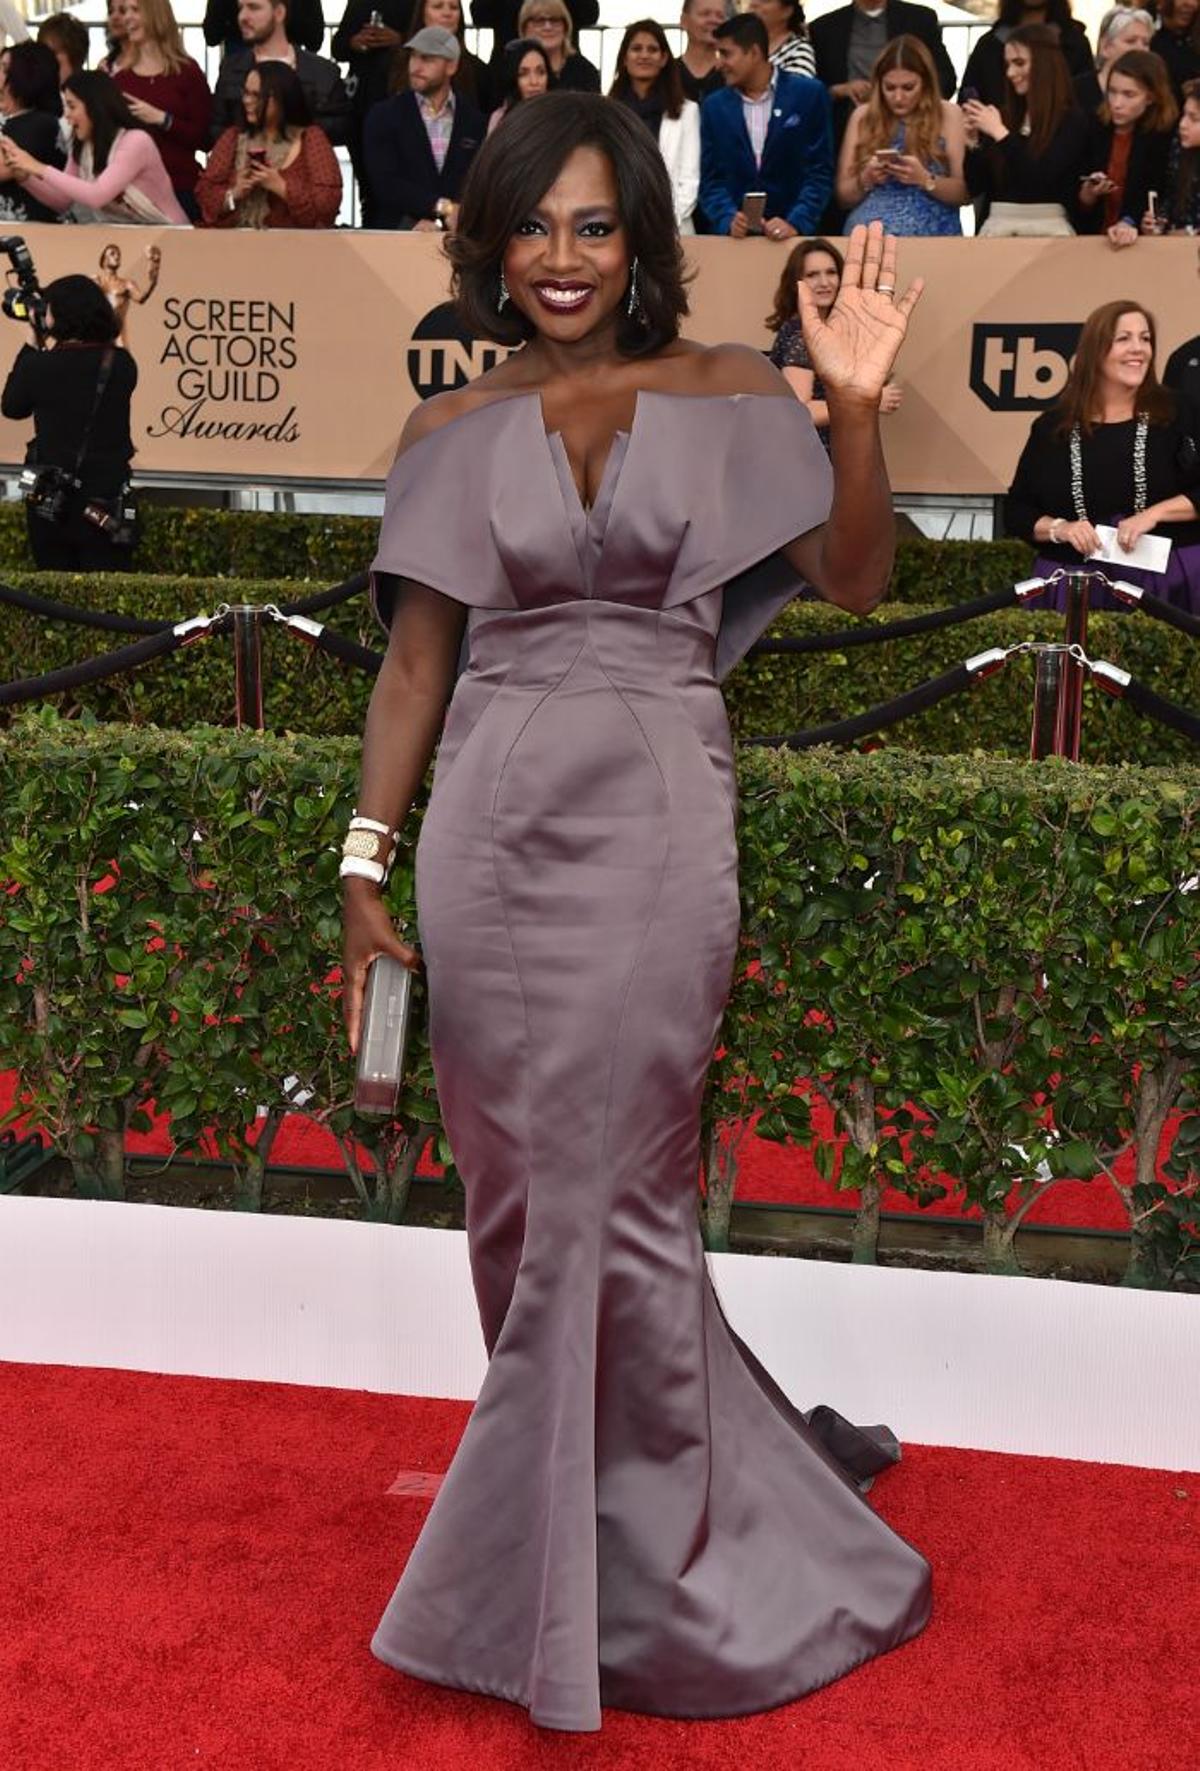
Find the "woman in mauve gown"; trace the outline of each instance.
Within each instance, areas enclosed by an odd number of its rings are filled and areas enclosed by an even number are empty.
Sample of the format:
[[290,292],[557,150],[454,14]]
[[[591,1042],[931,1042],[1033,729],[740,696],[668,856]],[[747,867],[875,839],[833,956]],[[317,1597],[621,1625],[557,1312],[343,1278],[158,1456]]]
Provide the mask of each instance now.
[[[470,1257],[490,1366],[458,1451],[370,1645],[381,1661],[425,1680],[515,1701],[547,1728],[595,1731],[604,1705],[689,1719],[738,1715],[795,1699],[919,1633],[930,1615],[929,1564],[873,1512],[862,1492],[900,1450],[887,1428],[854,1426],[830,1408],[795,1409],[724,1320],[703,1260],[696,1215],[701,1095],[731,979],[738,929],[734,771],[719,681],[804,581],[855,614],[875,607],[889,578],[895,534],[877,423],[878,403],[920,288],[896,291],[895,246],[878,227],[852,236],[839,300],[824,322],[801,284],[806,340],[829,399],[832,471],[805,409],[759,352],[736,345],[705,349],[678,336],[686,301],[669,182],[651,135],[620,106],[566,92],[518,108],[478,154],[448,249],[467,331],[524,347],[479,380],[426,402],[407,421],[391,477],[374,574],[375,603],[390,640],[366,720],[359,812],[398,828],[438,746],[435,780],[417,852],[418,915],[440,1105],[465,1186]],[[350,877],[345,896],[346,1023],[355,1044],[365,971],[378,952],[421,963],[393,930],[376,884]]]

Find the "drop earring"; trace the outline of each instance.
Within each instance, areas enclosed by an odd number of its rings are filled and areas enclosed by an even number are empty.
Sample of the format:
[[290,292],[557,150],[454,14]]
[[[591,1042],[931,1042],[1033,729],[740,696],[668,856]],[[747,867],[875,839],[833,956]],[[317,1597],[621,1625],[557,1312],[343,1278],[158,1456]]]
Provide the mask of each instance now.
[[641,306],[638,290],[638,261],[635,257],[630,270],[630,278],[627,305],[627,313],[631,318],[640,315]]
[[502,269],[499,276],[497,311],[501,312],[510,299],[507,283]]

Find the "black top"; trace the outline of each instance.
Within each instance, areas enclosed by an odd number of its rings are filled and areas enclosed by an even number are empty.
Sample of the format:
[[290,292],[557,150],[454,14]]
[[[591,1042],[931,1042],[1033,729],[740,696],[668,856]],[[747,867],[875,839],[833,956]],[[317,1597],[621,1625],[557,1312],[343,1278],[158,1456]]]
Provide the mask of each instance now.
[[1158,54],[1165,64],[1178,102],[1182,103],[1184,82],[1200,77],[1200,47],[1194,46],[1195,33],[1194,28],[1182,37],[1161,27],[1151,40],[1151,52]]
[[1085,171],[1087,121],[1083,112],[1074,108],[1065,114],[1044,153],[1036,157],[1031,151],[1029,138],[1011,129],[1002,142],[981,139],[979,146],[967,150],[964,167],[967,186],[972,196],[986,196],[995,201],[1038,204],[1057,203],[1074,213],[1080,175]]
[[[965,95],[972,91],[982,102],[1002,108],[1008,87],[1004,64],[1004,46],[1014,27],[996,25],[978,39],[968,60],[959,92],[959,102],[965,102]],[[1083,25],[1073,19],[1061,37],[1061,45],[1071,76],[1094,73],[1093,55]]]
[[[1069,437],[1054,434],[1055,414],[1049,411],[1036,417],[1003,507],[1006,533],[1035,544],[1042,555],[1066,565],[1077,564],[1079,556],[1071,546],[1034,542],[1034,524],[1042,515],[1077,520],[1071,485]],[[1084,502],[1089,521],[1112,526],[1135,509],[1133,458],[1136,420],[1097,425],[1081,438]],[[1194,407],[1177,397],[1175,414],[1170,423],[1149,426],[1146,453],[1148,506],[1181,494],[1200,501],[1200,415]],[[1186,522],[1160,525],[1155,532],[1178,545],[1200,545],[1200,517]]]
[[577,52],[567,57],[562,68],[557,77],[556,89],[600,93],[601,81],[599,71],[587,58]]
[[1194,409],[1200,411],[1200,334],[1179,346],[1169,357],[1162,378],[1163,384],[1179,394],[1183,401]]
[[[1183,152],[1177,130],[1172,139],[1169,153],[1165,193],[1160,189],[1160,211],[1169,214],[1172,229],[1190,228],[1200,232],[1200,167],[1197,167],[1186,195],[1183,186]],[[1193,161],[1200,155],[1200,150],[1191,150]]]
[[[43,164],[62,170],[65,163],[59,137],[59,119],[43,111],[29,110],[5,119],[2,133]],[[0,231],[5,231],[4,224],[10,221],[57,222],[62,219],[61,214],[40,202],[24,187],[14,180],[0,185]]]
[[[43,352],[27,345],[18,353],[0,399],[0,412],[8,419],[34,418],[34,437],[26,452],[26,461],[75,471],[80,445],[95,396],[104,345],[65,344]],[[130,402],[138,379],[135,359],[124,349],[114,346],[110,378],[93,424],[82,476],[85,492],[108,499],[117,496],[126,480],[133,451],[130,429]]]
[[677,63],[685,98],[699,105],[713,92],[722,89],[725,83],[719,69],[715,66],[702,79],[695,76],[680,57]]

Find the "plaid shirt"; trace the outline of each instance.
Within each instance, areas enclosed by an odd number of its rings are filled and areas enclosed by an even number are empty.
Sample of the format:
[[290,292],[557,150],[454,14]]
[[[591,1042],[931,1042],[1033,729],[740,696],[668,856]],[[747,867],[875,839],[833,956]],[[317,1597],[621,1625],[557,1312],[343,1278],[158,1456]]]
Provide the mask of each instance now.
[[455,106],[455,93],[451,90],[441,110],[435,113],[427,98],[421,93],[414,93],[425,126],[434,160],[439,173],[443,168],[452,135]]
[[758,99],[750,99],[741,93],[743,116],[756,166],[760,166],[775,97],[776,81],[773,71],[769,87]]

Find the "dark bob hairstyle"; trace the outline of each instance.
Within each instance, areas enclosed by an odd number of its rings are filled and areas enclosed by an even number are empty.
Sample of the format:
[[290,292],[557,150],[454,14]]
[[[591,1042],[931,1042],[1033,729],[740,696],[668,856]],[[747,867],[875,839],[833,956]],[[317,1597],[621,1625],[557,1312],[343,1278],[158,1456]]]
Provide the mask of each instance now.
[[8,59],[5,81],[11,96],[22,109],[43,112],[56,117],[61,111],[57,60],[52,51],[45,43],[26,40],[10,46],[0,53]]
[[56,279],[45,286],[44,292],[49,305],[52,319],[52,335],[57,341],[107,344],[115,342],[119,334],[120,324],[108,298],[92,278],[79,274],[70,274]]
[[514,346],[533,338],[537,327],[511,302],[498,311],[499,279],[507,244],[576,150],[590,146],[605,154],[614,171],[620,216],[627,235],[630,257],[638,262],[638,310],[632,317],[621,308],[616,343],[623,356],[636,357],[656,352],[678,337],[681,319],[688,311],[684,260],[675,222],[670,180],[655,139],[633,112],[597,94],[559,91],[513,108],[502,126],[488,138],[472,164],[464,186],[456,231],[446,239],[446,251],[453,267],[452,291],[460,320],[470,335]]

